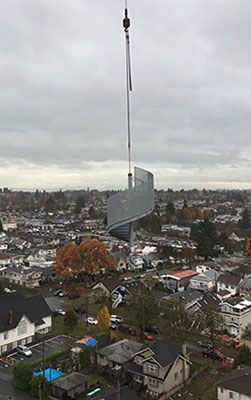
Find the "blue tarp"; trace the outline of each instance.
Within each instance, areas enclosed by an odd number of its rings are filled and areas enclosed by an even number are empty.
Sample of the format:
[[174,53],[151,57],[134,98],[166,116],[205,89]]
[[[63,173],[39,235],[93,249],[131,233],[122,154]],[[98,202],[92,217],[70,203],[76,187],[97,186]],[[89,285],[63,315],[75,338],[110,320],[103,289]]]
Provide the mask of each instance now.
[[[47,380],[47,381],[51,382],[60,377],[65,375],[66,374],[60,371],[55,369],[50,369],[50,368],[45,370],[45,377]],[[41,371],[41,372],[34,374],[34,376],[43,375],[43,371]]]

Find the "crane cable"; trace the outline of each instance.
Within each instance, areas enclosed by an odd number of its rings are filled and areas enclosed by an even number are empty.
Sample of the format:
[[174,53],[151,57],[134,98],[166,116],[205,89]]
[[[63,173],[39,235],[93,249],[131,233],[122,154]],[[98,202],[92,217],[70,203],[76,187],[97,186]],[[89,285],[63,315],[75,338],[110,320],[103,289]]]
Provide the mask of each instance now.
[[125,33],[126,47],[126,92],[127,114],[127,120],[128,142],[128,155],[129,171],[129,175],[131,175],[131,134],[130,113],[130,91],[132,91],[132,80],[131,67],[130,46],[130,39],[129,35],[130,19],[128,18],[127,1],[128,0],[125,0],[125,15],[123,21],[123,25]]

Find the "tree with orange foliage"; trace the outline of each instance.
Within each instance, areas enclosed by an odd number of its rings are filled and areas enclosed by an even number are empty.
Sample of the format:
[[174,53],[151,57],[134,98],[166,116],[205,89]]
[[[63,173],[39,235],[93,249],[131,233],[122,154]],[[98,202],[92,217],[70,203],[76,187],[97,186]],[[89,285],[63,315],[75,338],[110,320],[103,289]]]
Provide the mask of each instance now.
[[109,247],[105,244],[96,239],[89,239],[89,238],[83,242],[79,245],[79,249],[80,253],[82,270],[88,275],[91,276],[115,269],[116,265],[116,259],[109,249]]
[[100,310],[97,316],[98,326],[98,328],[102,331],[108,331],[110,327],[111,323],[110,319],[110,315],[107,306],[104,305]]
[[58,250],[56,257],[54,259],[54,268],[57,274],[65,278],[68,278],[80,275],[82,271],[81,268],[81,259],[79,250],[78,246],[74,243],[68,243],[68,244]]
[[116,265],[116,258],[110,251],[107,245],[95,239],[87,239],[78,246],[74,243],[70,243],[60,249],[59,250],[54,260],[54,269],[56,270],[57,274],[65,278],[80,276],[83,274],[91,276],[114,269]]

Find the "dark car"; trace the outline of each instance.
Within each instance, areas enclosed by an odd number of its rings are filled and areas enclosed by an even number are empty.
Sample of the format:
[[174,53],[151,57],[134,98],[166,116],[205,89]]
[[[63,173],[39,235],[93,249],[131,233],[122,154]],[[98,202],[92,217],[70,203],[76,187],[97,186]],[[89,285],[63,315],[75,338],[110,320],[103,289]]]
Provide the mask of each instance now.
[[79,314],[84,314],[85,312],[85,311],[84,307],[80,306],[75,306],[74,309],[75,312]]
[[213,348],[213,343],[210,341],[199,341],[198,344],[200,347],[207,348]]
[[135,329],[129,326],[123,325],[119,325],[117,329],[121,332],[127,334],[134,336],[136,336],[136,334],[137,334]]
[[149,325],[145,327],[145,331],[152,334],[158,334],[158,327],[155,325]]
[[210,349],[206,349],[202,351],[203,356],[206,357],[216,360],[222,361],[226,358],[223,353],[221,353],[218,349],[212,348]]
[[69,292],[68,298],[71,299],[76,299],[80,297],[79,293],[75,292],[71,292],[70,294]]

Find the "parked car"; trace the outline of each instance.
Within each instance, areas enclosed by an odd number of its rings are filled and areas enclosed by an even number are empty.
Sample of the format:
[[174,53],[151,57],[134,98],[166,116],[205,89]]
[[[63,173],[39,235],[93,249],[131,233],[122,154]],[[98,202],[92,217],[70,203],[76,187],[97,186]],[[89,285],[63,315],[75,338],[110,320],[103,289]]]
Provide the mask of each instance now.
[[89,324],[97,325],[98,321],[93,317],[89,317],[88,316],[87,321]]
[[123,321],[124,320],[120,317],[116,315],[111,315],[110,318],[111,322],[114,323],[122,323]]
[[117,329],[117,324],[113,323],[111,323],[110,328],[110,329],[115,330]]
[[68,296],[68,292],[64,291],[60,291],[61,292],[57,295],[60,297],[63,297]]
[[54,296],[58,296],[62,291],[62,289],[59,289],[54,292]]
[[223,361],[226,358],[223,353],[222,353],[217,349],[213,348],[209,348],[202,351],[202,353],[204,357],[208,357],[212,359],[217,360]]
[[[149,332],[144,332],[143,335],[144,335],[144,339],[147,340],[152,340],[153,339],[151,334],[147,333]],[[141,331],[139,334],[140,338],[142,335]]]
[[121,332],[127,334],[134,336],[136,336],[136,334],[137,334],[135,329],[129,326],[123,325],[119,325],[117,329]]
[[14,289],[10,289],[6,287],[4,290],[4,293],[16,293],[16,290]]
[[75,312],[79,314],[84,314],[85,312],[85,311],[84,307],[80,306],[75,306],[74,309]]
[[213,348],[213,343],[210,341],[199,341],[198,344],[200,347],[209,348]]
[[71,299],[76,299],[80,297],[79,293],[75,292],[71,292],[70,294],[69,292],[68,298]]
[[59,314],[64,316],[66,314],[65,310],[58,308],[54,310],[56,311],[55,312]]
[[16,349],[18,353],[27,357],[28,357],[32,356],[32,352],[28,347],[20,345],[20,347],[19,345]]
[[158,334],[158,327],[155,325],[149,325],[145,327],[145,331],[149,333],[156,334]]

